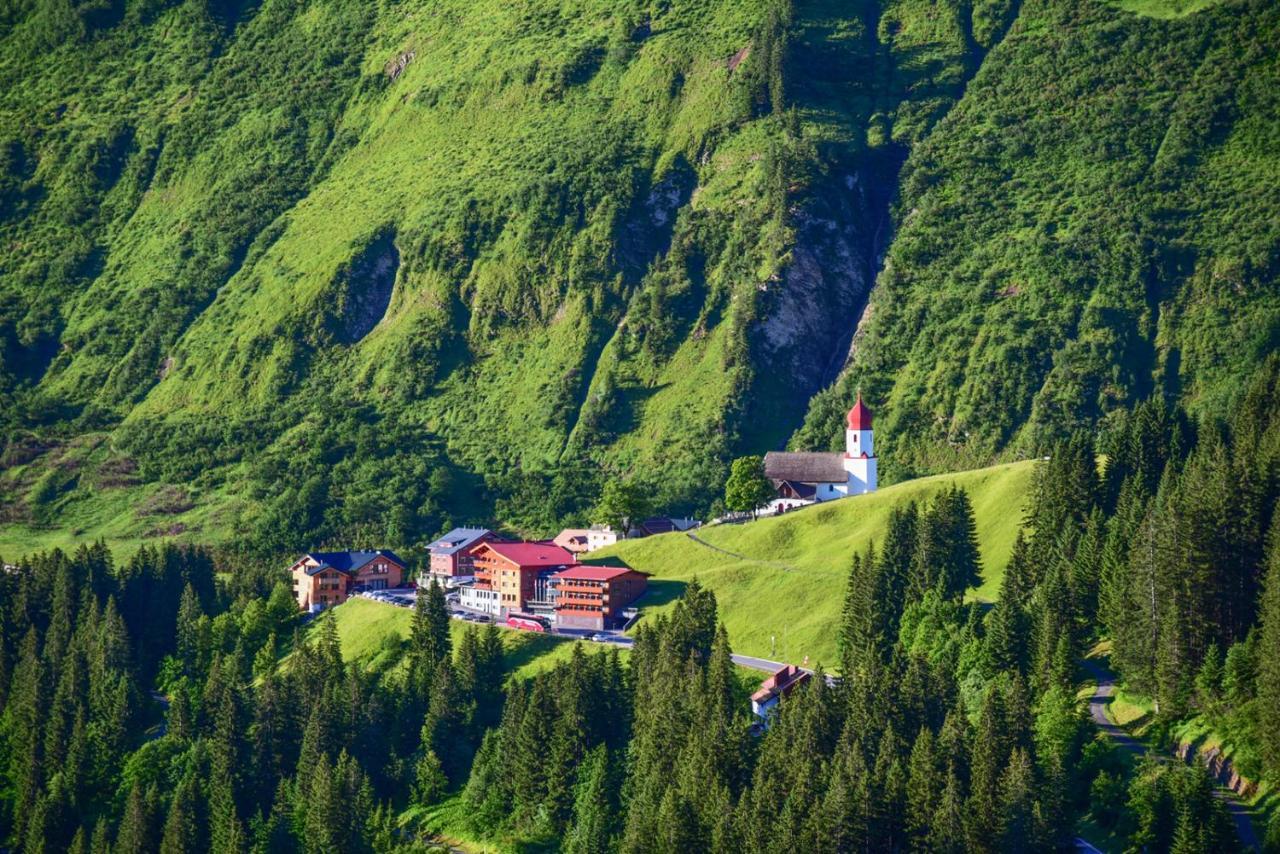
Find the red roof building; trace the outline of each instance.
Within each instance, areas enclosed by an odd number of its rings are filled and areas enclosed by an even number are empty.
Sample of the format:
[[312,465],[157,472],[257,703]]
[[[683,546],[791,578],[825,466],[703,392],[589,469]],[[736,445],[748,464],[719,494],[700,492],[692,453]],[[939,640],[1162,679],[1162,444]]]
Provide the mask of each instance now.
[[751,696],[752,711],[756,715],[767,720],[769,713],[781,699],[808,681],[812,674],[792,664],[788,664],[763,681],[760,688]]
[[511,611],[524,612],[530,599],[534,599],[539,573],[548,573],[571,566],[577,561],[569,551],[553,544],[532,542],[509,543],[505,542],[484,542],[471,553],[477,588],[497,591],[500,615]]
[[623,610],[643,594],[647,585],[647,576],[630,568],[577,565],[556,573],[551,577],[557,625],[561,627],[599,631],[612,627],[619,619]]

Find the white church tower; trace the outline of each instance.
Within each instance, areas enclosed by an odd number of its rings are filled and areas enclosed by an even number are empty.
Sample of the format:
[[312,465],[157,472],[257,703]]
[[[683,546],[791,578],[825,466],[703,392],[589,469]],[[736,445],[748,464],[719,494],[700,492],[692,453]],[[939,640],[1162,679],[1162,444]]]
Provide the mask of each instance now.
[[847,415],[846,450],[843,462],[845,470],[848,472],[847,495],[857,495],[875,491],[877,487],[877,461],[873,447],[872,413],[863,403],[859,392],[856,403]]

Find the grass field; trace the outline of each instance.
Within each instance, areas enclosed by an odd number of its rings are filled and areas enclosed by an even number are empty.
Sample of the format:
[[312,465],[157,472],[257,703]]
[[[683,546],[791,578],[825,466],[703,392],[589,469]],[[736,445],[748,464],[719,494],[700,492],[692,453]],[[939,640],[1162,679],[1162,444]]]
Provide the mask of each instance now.
[[1222,0],[1112,0],[1112,4],[1126,11],[1149,17],[1167,20],[1184,17],[1217,4]]
[[[357,597],[334,609],[345,661],[359,661],[367,667],[381,671],[394,669],[402,664],[413,616],[413,610]],[[500,628],[510,677],[528,678],[570,658],[574,644],[580,643],[587,653],[603,652],[607,648],[598,644],[573,641],[550,635]],[[450,624],[455,647],[465,631],[474,626],[454,619]]]
[[924,501],[954,483],[967,490],[975,508],[985,582],[970,595],[985,602],[993,599],[1022,518],[1034,464],[1028,461],[914,480],[887,487],[871,495],[847,499],[741,525],[713,526],[695,532],[708,546],[679,533],[626,542],[592,555],[592,563],[623,563],[651,575],[650,590],[640,604],[654,613],[670,606],[693,577],[715,592],[735,652],[779,660],[820,662],[829,667],[835,663],[835,624],[843,599],[851,555],[882,539],[890,509],[909,500]]

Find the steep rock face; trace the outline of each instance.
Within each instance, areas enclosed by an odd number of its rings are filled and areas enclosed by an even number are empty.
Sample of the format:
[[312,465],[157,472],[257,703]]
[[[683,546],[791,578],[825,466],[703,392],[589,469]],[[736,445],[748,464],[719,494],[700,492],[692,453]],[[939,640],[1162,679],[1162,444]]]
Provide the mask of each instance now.
[[765,370],[775,372],[794,385],[796,403],[803,405],[813,394],[834,380],[845,362],[853,336],[876,275],[890,230],[889,205],[894,183],[869,169],[836,177],[836,186],[823,188],[817,199],[799,208],[794,221],[795,240],[791,250],[790,261],[779,281],[765,283],[760,329],[760,358]]
[[337,309],[340,325],[339,339],[346,344],[357,343],[372,331],[384,317],[390,304],[400,262],[400,258],[392,233],[384,233],[373,240],[340,275],[340,300]]

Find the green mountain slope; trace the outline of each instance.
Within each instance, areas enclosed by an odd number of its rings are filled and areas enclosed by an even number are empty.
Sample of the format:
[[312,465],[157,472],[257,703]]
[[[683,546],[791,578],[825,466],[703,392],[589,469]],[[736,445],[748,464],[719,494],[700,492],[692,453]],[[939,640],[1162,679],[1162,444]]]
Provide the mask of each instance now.
[[[913,152],[902,173],[897,232],[844,379],[817,400],[797,441],[818,446],[835,441],[842,409],[857,384],[883,407],[881,450],[893,475],[972,464],[1012,450],[1034,450],[1045,436],[1088,424],[1155,393],[1182,400],[1196,413],[1224,413],[1254,366],[1280,344],[1280,160],[1271,141],[1279,130],[1280,8],[1268,3],[1223,4],[1170,21],[1119,15],[1109,6],[1086,3],[1025,3],[1007,37],[993,50],[946,121]],[[1169,17],[1207,4],[1145,3],[1127,5]]]
[[653,577],[643,605],[650,614],[675,599],[693,577],[716,594],[720,613],[736,652],[777,660],[821,662],[830,668],[837,660],[834,626],[838,625],[853,555],[874,543],[882,543],[890,510],[909,501],[924,503],[954,484],[966,490],[973,504],[982,561],[983,583],[973,594],[979,600],[992,601],[1022,521],[1036,463],[1027,461],[903,482],[872,493],[746,524],[717,526],[695,530],[699,542],[680,532],[625,542],[592,556],[592,562],[620,561]]
[[1144,4],[1164,21],[1091,0],[884,0],[880,2],[465,2],[25,0],[0,12],[0,423],[8,440],[0,473],[0,522],[17,531],[60,524],[139,535],[174,529],[174,514],[122,519],[117,510],[143,496],[178,490],[186,537],[245,540],[276,550],[344,537],[408,543],[457,519],[495,518],[540,533],[589,506],[605,478],[637,474],[670,510],[706,508],[732,455],[782,446],[832,442],[837,415],[860,382],[877,405],[889,477],[977,464],[1033,449],[1039,438],[1159,389],[1211,406],[1276,334],[1273,106],[1277,12],[1266,2]]

